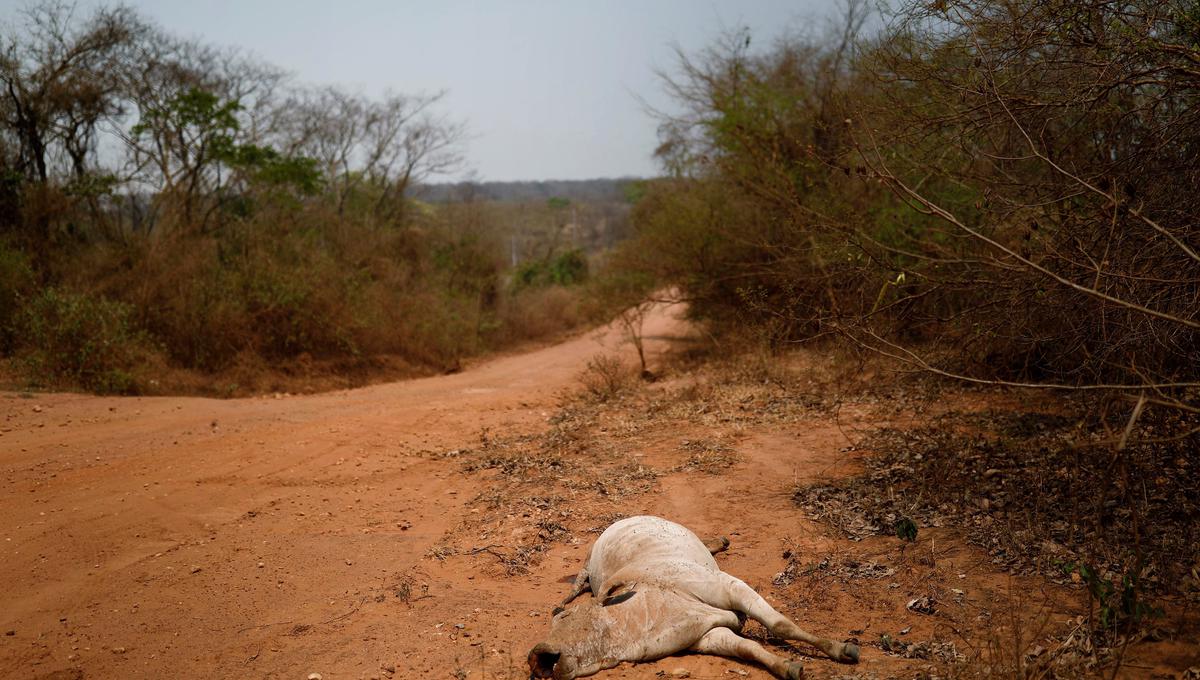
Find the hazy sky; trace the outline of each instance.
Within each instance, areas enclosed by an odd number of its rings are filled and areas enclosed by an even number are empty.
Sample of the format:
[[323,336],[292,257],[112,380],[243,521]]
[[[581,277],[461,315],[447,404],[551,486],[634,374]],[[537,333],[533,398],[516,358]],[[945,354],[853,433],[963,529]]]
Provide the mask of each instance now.
[[[372,95],[389,90],[406,93],[448,91],[443,111],[467,122],[472,135],[465,150],[469,166],[485,180],[570,179],[655,174],[656,123],[642,110],[638,95],[658,107],[666,104],[653,70],[673,67],[673,43],[690,52],[705,46],[725,28],[747,26],[760,45],[783,30],[825,16],[834,0],[740,0],[733,2],[670,0],[509,0],[501,2],[365,0],[133,0],[129,3],[172,33],[226,46],[237,46],[290,71],[303,83],[340,85]],[[26,1],[0,0],[0,15],[7,23]],[[86,11],[99,2],[80,0],[79,9]]]

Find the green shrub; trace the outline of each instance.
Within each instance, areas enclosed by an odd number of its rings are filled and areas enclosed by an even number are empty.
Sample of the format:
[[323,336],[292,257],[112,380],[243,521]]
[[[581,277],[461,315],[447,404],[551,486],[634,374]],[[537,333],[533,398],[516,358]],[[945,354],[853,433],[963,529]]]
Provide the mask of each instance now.
[[29,258],[21,251],[10,248],[0,241],[0,356],[12,351],[15,336],[14,327],[23,298],[33,287],[35,279]]
[[515,269],[512,276],[512,288],[516,290],[533,287],[544,287],[553,285],[566,286],[582,283],[588,278],[589,268],[586,256],[582,250],[576,248],[564,252],[556,256],[525,262]]
[[555,285],[566,286],[581,283],[588,278],[588,261],[582,250],[576,248],[563,253],[553,259],[550,265],[550,282]]
[[135,326],[132,309],[129,305],[102,297],[89,296],[55,288],[46,288],[30,299],[18,315],[15,326],[19,348],[17,355],[31,383],[38,386],[75,385],[100,393],[135,393],[142,390],[136,375],[146,366],[153,349],[146,334]]

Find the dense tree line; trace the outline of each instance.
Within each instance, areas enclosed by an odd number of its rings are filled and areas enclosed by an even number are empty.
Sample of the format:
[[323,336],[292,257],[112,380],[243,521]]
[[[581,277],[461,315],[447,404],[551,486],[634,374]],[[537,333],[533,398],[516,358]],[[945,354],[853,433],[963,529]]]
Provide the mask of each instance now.
[[1194,411],[1200,376],[1200,201],[1200,14],[1187,2],[1039,2],[976,0],[901,3],[874,32],[863,32],[868,5],[850,0],[839,24],[824,34],[790,35],[762,48],[738,31],[699,54],[680,54],[679,67],[664,78],[682,113],[662,116],[660,158],[670,177],[656,182],[635,212],[637,242],[624,256],[627,267],[681,287],[698,315],[730,329],[750,322],[776,342],[830,335],[913,366],[975,381],[1112,389],[1132,398]]
[[435,202],[459,200],[467,194],[487,200],[506,202],[542,202],[557,198],[563,198],[571,201],[595,203],[622,203],[629,199],[631,192],[636,192],[640,180],[632,178],[612,179],[562,180],[461,182],[449,183],[430,183],[419,188],[414,195],[420,199]]
[[[0,372],[25,384],[113,391],[199,388],[229,394],[273,387],[261,374],[305,373],[320,365],[333,375],[352,371],[386,354],[425,370],[454,367],[460,358],[506,342],[560,330],[576,321],[573,298],[538,286],[516,288],[506,282],[510,245],[499,224],[504,219],[469,197],[434,209],[411,199],[415,185],[460,167],[464,125],[440,112],[442,93],[368,96],[335,87],[311,87],[243,53],[173,36],[127,7],[102,7],[87,15],[55,0],[25,9],[0,36],[0,361]],[[172,379],[181,370],[208,376]]]

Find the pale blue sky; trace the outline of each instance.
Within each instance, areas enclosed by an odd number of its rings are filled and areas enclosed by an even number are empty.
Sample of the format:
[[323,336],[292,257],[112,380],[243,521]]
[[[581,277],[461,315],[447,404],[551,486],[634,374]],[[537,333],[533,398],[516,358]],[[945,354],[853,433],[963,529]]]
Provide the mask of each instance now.
[[[367,94],[448,90],[443,111],[467,122],[472,134],[465,151],[469,166],[484,180],[569,179],[657,174],[651,154],[656,144],[656,123],[642,110],[638,95],[657,107],[666,105],[653,70],[673,66],[672,43],[692,52],[706,45],[725,28],[747,26],[760,45],[788,27],[800,27],[831,12],[833,0],[741,0],[737,2],[670,0],[549,1],[543,0],[413,2],[376,0],[135,0],[128,3],[171,32],[225,46],[239,46],[313,84],[338,84]],[[9,22],[24,0],[0,0],[0,17]],[[99,2],[80,0],[78,7],[84,11]]]

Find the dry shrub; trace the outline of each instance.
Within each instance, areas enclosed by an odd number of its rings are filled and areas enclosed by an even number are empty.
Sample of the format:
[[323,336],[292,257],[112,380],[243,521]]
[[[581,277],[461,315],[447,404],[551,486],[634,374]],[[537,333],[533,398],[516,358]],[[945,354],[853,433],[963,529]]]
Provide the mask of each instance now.
[[623,394],[637,382],[634,371],[617,356],[609,354],[597,354],[588,360],[587,366],[579,378],[588,397],[597,402],[607,402]]
[[[49,275],[62,282],[64,291],[92,291],[120,306],[130,324],[166,353],[170,388],[226,396],[277,384],[323,384],[329,380],[311,380],[318,373],[341,374],[354,384],[381,365],[405,364],[405,369],[376,372],[385,376],[457,368],[463,358],[518,342],[558,335],[582,322],[575,291],[557,286],[508,292],[499,284],[502,272],[486,242],[457,235],[433,216],[426,230],[383,228],[351,216],[339,217],[318,205],[264,211],[226,224],[220,231],[204,233],[164,227],[160,235],[129,235],[122,242],[99,241],[55,254]],[[0,249],[0,314],[11,317],[29,305],[36,277],[21,249]],[[14,334],[12,322],[0,317],[0,351],[31,343]],[[72,379],[78,372],[57,372],[54,384],[92,389],[126,390]]]
[[360,282],[333,257],[319,249],[309,249],[303,239],[277,234],[275,240],[265,235],[242,244],[241,253],[231,254],[229,243],[211,238],[168,239],[164,242],[143,242],[113,253],[107,267],[115,270],[107,279],[105,288],[134,306],[144,327],[167,348],[172,360],[183,367],[211,372],[229,368],[240,354],[250,351],[271,362],[306,353],[319,358],[357,351],[355,334],[362,325],[356,317],[361,311]]
[[[1189,570],[1200,561],[1200,539],[1195,518],[1200,515],[1198,478],[1200,443],[1196,438],[1136,444],[1115,453],[1111,444],[1088,435],[1088,417],[1037,413],[947,413],[922,426],[903,430],[878,429],[857,446],[875,454],[863,460],[868,471],[860,477],[808,485],[796,491],[795,501],[817,519],[830,523],[853,539],[894,532],[905,517],[922,527],[950,525],[969,527],[968,539],[988,552],[994,565],[1018,572],[1038,572],[1060,583],[1085,582],[1114,612],[1100,628],[1115,625],[1119,617],[1108,598],[1162,593],[1190,595]],[[1177,423],[1146,422],[1139,434],[1177,429]],[[1145,611],[1130,610],[1130,624],[1142,618]],[[1122,595],[1121,582],[1137,590]]]
[[[942,3],[903,3],[893,27],[862,65],[884,81],[863,116],[874,131],[854,127],[868,173],[892,186],[911,206],[938,218],[919,229],[914,222],[888,240],[862,244],[871,257],[908,276],[887,291],[883,299],[945,333],[946,346],[960,349],[961,362],[983,374],[1072,383],[1121,382],[1135,387],[1150,383],[1195,381],[1197,365],[1189,348],[1200,342],[1200,313],[1195,303],[1200,265],[1195,249],[1197,205],[1193,192],[1179,190],[1197,184],[1200,118],[1195,105],[1200,85],[1193,70],[1198,23],[1194,10],[1175,3],[1089,1],[1021,6],[982,0],[954,0]],[[921,253],[922,263],[908,261],[913,252]],[[1180,51],[1177,40],[1193,45]]]
[[560,286],[524,287],[502,298],[497,313],[495,339],[502,344],[555,337],[580,326],[584,321],[577,290]]
[[376,350],[398,353],[424,364],[448,370],[457,370],[462,358],[477,354],[485,348],[484,338],[480,336],[480,327],[483,323],[482,314],[472,300],[443,291],[417,289],[403,299],[394,299],[394,293],[383,291],[388,303],[378,310],[381,319],[390,319],[391,323],[373,322],[371,334],[377,339]]
[[1081,634],[1081,626],[1077,618],[1066,621],[1068,628],[1063,634],[1054,612],[1046,603],[1036,604],[1027,594],[1011,587],[1006,593],[998,594],[990,619],[992,623],[980,639],[963,641],[968,657],[953,669],[952,677],[968,680],[1015,680],[1096,678],[1112,658],[1109,650],[1096,648],[1089,637]]

